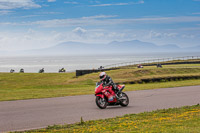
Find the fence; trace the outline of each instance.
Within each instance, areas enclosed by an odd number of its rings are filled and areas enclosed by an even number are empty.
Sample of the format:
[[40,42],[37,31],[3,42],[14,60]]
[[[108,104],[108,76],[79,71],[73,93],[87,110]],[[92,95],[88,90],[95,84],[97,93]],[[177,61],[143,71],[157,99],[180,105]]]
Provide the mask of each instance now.
[[176,57],[164,58],[156,59],[146,60],[140,61],[126,62],[114,64],[104,66],[105,69],[116,68],[116,67],[129,66],[141,64],[153,63],[160,64],[162,62],[176,61],[174,60],[178,61],[191,60],[200,59],[200,56],[186,56],[182,57]]

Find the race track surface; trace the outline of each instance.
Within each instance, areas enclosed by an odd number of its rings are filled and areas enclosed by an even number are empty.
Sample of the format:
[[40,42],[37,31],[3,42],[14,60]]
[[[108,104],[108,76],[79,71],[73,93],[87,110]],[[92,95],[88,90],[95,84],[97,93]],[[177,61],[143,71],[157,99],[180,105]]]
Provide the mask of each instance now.
[[178,107],[188,105],[194,105],[200,103],[200,86],[191,86],[187,87],[168,88],[149,90],[135,91],[125,92],[128,94],[130,102],[128,107],[114,106],[109,107],[103,110],[97,107],[95,101],[95,96],[93,95],[71,96],[54,98],[36,99],[26,100],[10,101],[0,102],[0,132],[13,131],[21,131],[31,129],[35,129],[47,127],[48,125],[61,124],[80,122],[80,118],[82,117],[84,121],[89,120],[101,119],[119,116],[126,114],[137,113],[141,112],[167,108]]

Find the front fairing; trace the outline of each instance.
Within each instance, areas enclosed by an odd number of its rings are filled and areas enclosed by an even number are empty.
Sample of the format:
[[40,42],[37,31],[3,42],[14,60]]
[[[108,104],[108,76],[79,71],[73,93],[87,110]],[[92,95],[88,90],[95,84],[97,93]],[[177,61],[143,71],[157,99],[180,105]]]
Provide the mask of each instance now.
[[95,85],[97,85],[95,89],[95,94],[101,93],[103,88],[102,82],[101,84],[96,83],[98,84]]
[[125,85],[117,85],[117,87],[121,92],[125,87]]

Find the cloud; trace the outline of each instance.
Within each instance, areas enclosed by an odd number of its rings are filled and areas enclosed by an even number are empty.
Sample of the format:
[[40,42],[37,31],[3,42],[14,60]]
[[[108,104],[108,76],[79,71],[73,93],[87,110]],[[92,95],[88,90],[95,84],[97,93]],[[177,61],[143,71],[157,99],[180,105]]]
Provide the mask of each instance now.
[[191,13],[195,15],[200,15],[200,12],[196,12],[198,13]]
[[96,15],[96,16],[82,17],[82,19],[94,19],[107,18],[113,18],[118,16],[116,15]]
[[1,12],[0,10],[0,15],[6,15],[14,12],[12,11],[6,10],[2,10]]
[[[30,15],[20,16],[20,18],[27,18],[36,17],[43,16],[52,15],[63,14],[65,13],[59,12],[39,12],[36,14]],[[1,14],[1,13],[0,12],[0,14]]]
[[192,34],[188,35],[184,34],[180,37],[184,38],[189,39],[187,38],[191,39],[195,38],[195,35],[190,35]]
[[115,6],[126,5],[130,5],[130,3],[116,3],[112,4],[103,4],[93,5],[91,5],[95,7],[100,6]]
[[66,1],[63,3],[68,4],[80,4],[77,2],[73,2],[75,1],[71,2],[73,1]]
[[56,0],[48,0],[48,2],[56,2]]
[[86,32],[87,30],[84,29],[80,27],[78,27],[74,29],[73,32],[78,35],[81,36],[83,36]]
[[45,16],[43,15],[27,15],[25,16],[20,16],[20,18],[30,18],[34,17]]
[[90,3],[99,3],[97,4],[102,3],[100,1],[96,0],[90,0]]
[[[31,22],[27,22],[27,25],[38,25],[44,27],[59,27],[78,26],[89,26],[102,25],[100,26],[107,25],[121,25],[128,24],[132,25],[137,24],[168,24],[176,23],[195,22],[200,22],[200,17],[196,16],[197,17],[193,16],[173,17],[163,17],[145,18],[137,18],[131,19],[133,18],[127,19],[118,19],[112,18],[111,20],[111,17],[117,17],[114,15],[115,16],[111,15],[101,15],[99,16],[94,16],[86,17],[71,19],[57,19],[41,21]],[[109,19],[104,19],[107,18]]]
[[57,37],[61,36],[57,33],[50,32],[46,33],[45,32],[37,31],[30,29],[26,30],[28,31],[22,32],[0,32],[0,44],[1,50],[15,51],[18,50],[33,49],[44,48],[52,46],[56,44],[61,43],[62,40],[63,42],[64,37],[60,38]]
[[73,41],[77,42],[90,43],[107,43],[114,40],[119,40],[130,39],[130,35],[129,33],[125,33],[121,31],[119,32],[112,31],[101,29],[96,29],[88,30],[81,27],[76,27],[76,28],[70,31],[59,32],[55,31],[47,31],[49,32],[42,31],[38,31],[31,29],[29,29],[23,32],[1,32],[0,30],[0,44],[1,50],[7,50],[11,51],[15,50],[36,49],[49,47],[63,42]]
[[145,1],[141,0],[136,4],[144,4],[144,2]]
[[64,42],[72,41],[76,42],[91,43],[93,44],[98,43],[108,43],[112,41],[121,41],[138,40],[155,43],[159,45],[170,44],[177,44],[181,46],[197,45],[198,44],[200,40],[199,38],[199,34],[193,34],[193,32],[187,32],[183,33],[182,31],[175,30],[171,31],[167,30],[134,30],[136,29],[122,30],[100,29],[88,29],[81,27],[77,27],[72,30],[64,31],[45,31],[29,29],[23,32],[14,32],[10,31],[10,32],[6,31],[4,32],[0,31],[0,44],[1,50],[14,50],[33,49],[46,48]]
[[0,0],[0,9],[12,9],[21,8],[25,9],[36,8],[40,8],[41,6],[35,3],[31,0]]
[[152,31],[150,31],[149,34],[149,38],[152,38],[150,39],[155,38],[174,38],[178,36],[178,33],[170,33],[164,32],[164,33]]
[[121,3],[112,3],[106,4],[102,4],[90,5],[94,7],[98,7],[111,6],[123,6],[128,5],[139,4],[143,4],[144,2],[145,1],[141,0],[137,2]]
[[190,16],[172,17],[156,17],[146,18],[148,17],[142,18],[134,18],[124,19],[114,18],[118,16],[116,15],[98,15],[94,16],[91,16],[78,18],[66,19],[57,19],[47,20],[28,22],[19,22],[21,23],[15,22],[16,23],[8,22],[4,22],[0,23],[0,26],[11,25],[17,25],[38,26],[47,28],[56,27],[69,27],[73,26],[77,27],[92,26],[104,26],[129,25],[148,24],[168,24],[181,23],[200,22],[200,16]]
[[56,14],[65,14],[61,12],[42,12],[39,14],[49,14],[47,15],[51,14],[55,15]]

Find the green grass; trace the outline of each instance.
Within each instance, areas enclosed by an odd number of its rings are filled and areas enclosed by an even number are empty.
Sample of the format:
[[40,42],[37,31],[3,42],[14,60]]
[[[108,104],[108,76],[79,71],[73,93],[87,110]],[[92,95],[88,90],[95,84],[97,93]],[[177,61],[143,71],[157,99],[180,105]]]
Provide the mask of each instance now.
[[111,118],[107,119],[87,121],[85,122],[81,119],[79,123],[74,124],[49,126],[48,128],[35,130],[26,131],[24,131],[28,133],[35,132],[67,132],[71,133],[80,132],[100,132],[104,133],[117,132],[134,132],[139,133],[143,132],[168,133],[189,133],[187,132],[195,133],[199,133],[200,131],[200,106],[198,103],[198,105],[182,107],[183,108],[175,108],[159,110],[151,112],[146,112],[137,114],[133,114],[125,115],[122,117]]
[[163,65],[164,68],[169,68],[173,67],[178,68],[178,67],[185,68],[191,68],[200,67],[200,64],[177,64],[175,65]]
[[[75,73],[0,73],[0,101],[16,100],[25,99],[45,98],[50,97],[56,97],[76,95],[90,94],[94,94],[95,83],[100,80],[98,78],[99,73],[93,73],[78,77],[75,77]],[[173,67],[169,65],[157,69],[155,66],[151,66],[140,69],[136,68],[128,69],[121,69],[109,71],[108,70],[107,74],[112,77],[113,81],[117,83],[136,81],[146,78],[157,78],[179,76],[200,76],[200,64],[193,64],[187,65],[173,65]],[[200,85],[200,79],[194,79],[190,80],[178,81],[162,82],[158,83],[138,84],[126,84],[125,91],[137,90],[152,89],[174,87],[181,86],[185,86]]]

